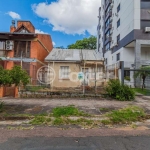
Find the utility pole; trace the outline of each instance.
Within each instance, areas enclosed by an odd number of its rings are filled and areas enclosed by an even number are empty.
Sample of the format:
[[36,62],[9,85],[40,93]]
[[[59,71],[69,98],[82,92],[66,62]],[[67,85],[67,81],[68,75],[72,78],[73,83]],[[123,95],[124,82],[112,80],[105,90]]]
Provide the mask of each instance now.
[[83,95],[85,95],[85,59],[84,61],[84,77],[83,90]]
[[95,95],[97,92],[97,62],[96,62],[95,75]]

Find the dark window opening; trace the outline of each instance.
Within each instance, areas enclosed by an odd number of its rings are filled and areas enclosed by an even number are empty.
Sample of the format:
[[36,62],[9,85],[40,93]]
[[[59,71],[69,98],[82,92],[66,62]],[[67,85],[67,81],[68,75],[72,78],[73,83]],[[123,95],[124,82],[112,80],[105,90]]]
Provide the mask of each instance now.
[[120,59],[120,54],[119,52],[116,56],[117,59],[115,60],[119,61]]
[[130,70],[124,70],[124,77],[130,77]]
[[31,42],[29,41],[15,41],[14,54],[15,57],[21,57],[22,54],[22,57],[30,58],[30,52]]
[[117,22],[117,29],[120,25],[120,18]]
[[117,37],[117,45],[119,43],[120,39],[120,33]]
[[120,10],[120,3],[117,8],[117,14]]

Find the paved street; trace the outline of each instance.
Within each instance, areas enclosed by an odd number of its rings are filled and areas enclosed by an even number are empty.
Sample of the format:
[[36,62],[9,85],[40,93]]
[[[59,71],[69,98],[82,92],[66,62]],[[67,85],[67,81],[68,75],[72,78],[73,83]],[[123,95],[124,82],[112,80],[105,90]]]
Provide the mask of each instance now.
[[106,129],[108,128],[100,129],[79,129],[75,128],[67,129],[58,128],[46,127],[38,127],[32,130],[9,130],[5,128],[0,128],[0,150],[149,150],[150,148],[150,130],[139,129],[133,130],[135,129]]
[[[33,129],[26,130],[8,129],[5,125],[0,127],[0,150],[150,150],[150,135],[149,122],[139,124],[136,130],[129,126],[123,127],[117,126],[119,127],[110,127],[91,129],[85,129],[69,127],[57,127],[59,128],[53,127],[36,127]],[[125,102],[111,101],[103,99],[102,100],[90,99],[85,100],[81,99],[82,100],[72,99],[66,99],[61,100],[57,99],[50,99],[52,100],[46,99],[3,99],[5,104],[20,107],[22,113],[22,107],[26,113],[37,109],[41,111],[49,111],[53,108],[58,106],[62,106],[73,105],[82,109],[98,113],[97,111],[101,107],[110,107],[119,108],[124,107],[130,104],[135,105],[141,106],[149,110],[150,110],[150,99],[142,99],[138,97],[136,101],[130,102]]]
[[95,137],[75,138],[66,138],[62,137],[56,138],[38,137],[22,138],[18,138],[10,139],[6,142],[0,145],[0,149],[3,150],[149,150],[150,148],[150,137],[148,136],[143,136],[135,137],[129,136],[125,137],[117,136],[114,137],[112,136],[108,137]]

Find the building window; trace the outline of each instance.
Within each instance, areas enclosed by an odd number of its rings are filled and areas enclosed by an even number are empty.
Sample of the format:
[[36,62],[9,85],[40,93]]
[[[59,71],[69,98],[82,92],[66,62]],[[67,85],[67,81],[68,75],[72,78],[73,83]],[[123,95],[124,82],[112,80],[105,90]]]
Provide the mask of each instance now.
[[130,77],[130,70],[124,70],[124,77]]
[[120,18],[117,22],[117,29],[120,25]]
[[30,56],[31,42],[29,41],[15,41],[14,52],[14,56],[17,57],[22,57],[20,56],[27,58],[31,57]]
[[69,66],[61,66],[60,69],[60,78],[63,79],[69,79]]
[[110,42],[105,46],[105,50],[108,51],[110,48]]
[[120,33],[117,37],[117,45],[119,43],[120,39]]
[[120,59],[120,54],[119,52],[116,56],[118,62]]
[[0,41],[0,50],[4,50],[5,48],[5,42],[4,41]]
[[117,14],[120,10],[120,3],[117,8]]

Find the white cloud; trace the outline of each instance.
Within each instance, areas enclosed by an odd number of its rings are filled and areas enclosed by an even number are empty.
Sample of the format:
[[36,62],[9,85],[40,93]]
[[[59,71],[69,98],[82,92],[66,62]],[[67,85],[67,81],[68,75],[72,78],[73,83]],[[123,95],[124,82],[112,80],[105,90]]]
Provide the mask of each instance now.
[[53,41],[52,43],[54,47],[56,45],[57,44]]
[[39,29],[35,29],[35,33],[45,34],[49,34],[45,32],[44,32]]
[[14,19],[21,19],[21,16],[17,13],[12,11],[8,11],[10,12],[6,13]]
[[97,17],[98,15],[98,8],[99,8],[101,4],[101,0],[58,0],[55,2],[50,3],[52,4],[45,3],[33,4],[32,7],[33,11],[40,17],[44,19],[44,21],[45,21],[53,26],[53,31],[60,31],[69,34],[84,34],[86,30],[87,31],[91,34],[95,35],[96,33],[96,28],[98,21]]

